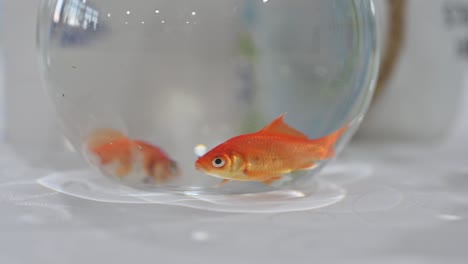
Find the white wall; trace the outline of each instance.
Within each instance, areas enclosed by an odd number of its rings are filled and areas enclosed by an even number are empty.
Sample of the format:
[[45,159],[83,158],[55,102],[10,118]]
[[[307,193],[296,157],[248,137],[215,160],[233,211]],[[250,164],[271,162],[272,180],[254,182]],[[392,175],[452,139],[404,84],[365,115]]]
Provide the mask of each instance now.
[[6,109],[5,100],[6,102],[5,93],[5,89],[4,68],[4,60],[3,51],[3,47],[0,43],[0,142],[4,141],[5,133],[5,124],[6,120],[5,119],[6,115],[5,111]]
[[[35,35],[36,13],[39,0],[6,0],[3,4],[3,33],[5,60],[5,93],[6,103],[5,108],[7,116],[6,123],[6,140],[20,149],[34,148],[40,150],[59,148],[61,144],[61,139],[57,124],[49,101],[44,92],[40,82],[40,77],[37,65],[37,59]],[[23,152],[26,156],[28,151]]]
[[0,0],[0,141],[1,143],[4,139],[5,129],[5,95],[5,89],[4,68],[4,59],[3,50],[4,46],[3,29],[4,28],[3,23],[3,0]]
[[[454,125],[455,116],[462,105],[461,99],[463,91],[462,70],[462,61],[457,52],[458,44],[455,32],[448,28],[446,21],[446,6],[454,1],[440,0],[425,1],[407,0],[405,38],[402,51],[391,79],[368,113],[358,133],[358,138],[365,139],[422,142],[432,143],[446,139]],[[457,4],[465,2],[468,8],[468,1],[464,1],[457,1]],[[380,28],[385,31],[385,23]],[[376,0],[381,4],[383,0]]]

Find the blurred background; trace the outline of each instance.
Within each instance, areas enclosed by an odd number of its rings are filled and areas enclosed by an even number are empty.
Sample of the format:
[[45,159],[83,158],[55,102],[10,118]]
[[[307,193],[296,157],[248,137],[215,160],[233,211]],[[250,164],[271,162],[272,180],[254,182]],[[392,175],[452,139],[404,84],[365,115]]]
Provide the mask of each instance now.
[[[38,0],[0,0],[0,138],[3,142],[0,146],[0,209],[2,213],[0,247],[0,263],[49,263],[86,261],[81,253],[88,251],[96,256],[96,260],[108,260],[119,263],[140,259],[151,261],[164,260],[177,262],[200,259],[212,262],[232,263],[248,259],[260,258],[259,263],[294,260],[300,263],[316,260],[320,263],[339,263],[345,258],[348,263],[466,263],[468,255],[464,247],[468,242],[468,168],[465,161],[468,156],[468,89],[466,60],[468,56],[468,1],[430,0],[376,0],[381,42],[381,70],[374,99],[362,125],[343,155],[344,159],[353,159],[372,164],[374,178],[349,187],[351,198],[338,206],[310,212],[268,215],[218,214],[177,207],[152,205],[117,205],[94,203],[61,195],[34,184],[34,180],[51,170],[76,166],[82,161],[69,151],[50,103],[41,84],[35,36]],[[12,170],[12,164],[18,164],[20,169]],[[184,221],[188,214],[194,221]],[[234,227],[238,232],[227,232]],[[75,261],[66,261],[73,256]]]
[[[382,69],[373,103],[355,139],[383,141],[408,141],[422,143],[435,143],[447,140],[457,127],[464,127],[464,119],[459,116],[463,113],[464,101],[463,68],[466,52],[463,6],[464,0],[455,3],[448,1],[429,1],[423,4],[416,1],[389,1],[382,0],[376,1],[381,36]],[[2,72],[1,135],[24,155],[33,160],[36,154],[31,154],[30,148],[53,153],[64,148],[64,141],[57,125],[57,121],[41,83],[35,37],[35,26],[38,1],[2,1],[2,61],[0,65]]]

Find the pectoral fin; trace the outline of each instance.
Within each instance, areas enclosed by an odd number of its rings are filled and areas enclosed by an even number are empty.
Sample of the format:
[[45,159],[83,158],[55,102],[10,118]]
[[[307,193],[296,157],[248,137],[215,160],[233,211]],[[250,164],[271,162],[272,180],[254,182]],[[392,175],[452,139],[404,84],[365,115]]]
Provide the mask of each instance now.
[[225,185],[232,180],[227,179],[223,179],[221,182],[216,185],[216,187],[221,187]]
[[311,170],[317,167],[317,164],[315,162],[311,162],[304,165],[304,166],[299,169],[300,170]]
[[276,176],[273,176],[268,178],[264,180],[261,181],[266,185],[269,185],[275,181],[279,180],[283,177],[279,175]]

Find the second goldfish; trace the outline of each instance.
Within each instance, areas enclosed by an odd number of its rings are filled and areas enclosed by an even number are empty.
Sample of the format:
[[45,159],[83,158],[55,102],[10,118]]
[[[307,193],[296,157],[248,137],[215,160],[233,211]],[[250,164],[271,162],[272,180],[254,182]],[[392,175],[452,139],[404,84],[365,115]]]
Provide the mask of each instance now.
[[176,162],[169,158],[167,154],[159,148],[146,142],[139,140],[132,140],[118,131],[111,129],[99,129],[92,133],[86,141],[88,150],[99,158],[98,164],[100,167],[116,165],[116,168],[110,173],[118,177],[124,177],[129,175],[135,167],[142,166],[147,181],[163,181],[179,175],[180,173]]

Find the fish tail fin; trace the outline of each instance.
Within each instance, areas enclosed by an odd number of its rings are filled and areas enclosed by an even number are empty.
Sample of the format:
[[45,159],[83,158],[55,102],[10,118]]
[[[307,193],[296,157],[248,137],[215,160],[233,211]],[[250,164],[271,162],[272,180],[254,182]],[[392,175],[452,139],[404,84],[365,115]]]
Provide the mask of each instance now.
[[312,140],[314,144],[317,144],[323,147],[324,150],[320,158],[324,159],[329,158],[331,158],[335,156],[335,148],[334,148],[336,143],[344,133],[348,130],[349,126],[348,123],[341,128],[335,131],[330,134],[318,139]]
[[114,129],[106,128],[102,128],[94,131],[89,134],[86,140],[86,144],[88,148],[89,149],[93,149],[97,148],[116,140],[126,139],[127,137],[122,133]]
[[95,155],[100,159],[100,163],[104,165],[113,161],[114,160],[124,160],[129,158],[130,153],[131,149],[132,141],[119,131],[113,129],[109,129],[98,129],[89,134],[85,142],[87,150],[91,153]]

